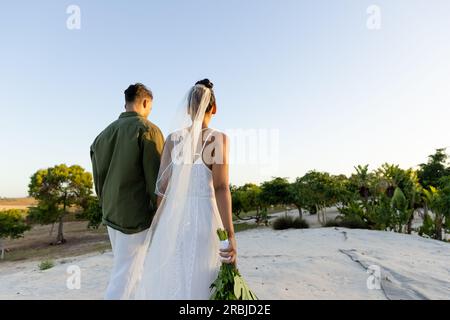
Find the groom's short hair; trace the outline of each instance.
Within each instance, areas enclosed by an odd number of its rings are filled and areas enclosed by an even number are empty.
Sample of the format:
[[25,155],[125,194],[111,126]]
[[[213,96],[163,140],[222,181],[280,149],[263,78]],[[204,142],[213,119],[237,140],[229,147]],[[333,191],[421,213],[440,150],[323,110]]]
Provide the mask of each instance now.
[[127,103],[133,103],[137,100],[140,101],[140,100],[145,98],[149,98],[153,101],[153,95],[151,90],[141,83],[137,83],[131,85],[124,91],[126,104]]

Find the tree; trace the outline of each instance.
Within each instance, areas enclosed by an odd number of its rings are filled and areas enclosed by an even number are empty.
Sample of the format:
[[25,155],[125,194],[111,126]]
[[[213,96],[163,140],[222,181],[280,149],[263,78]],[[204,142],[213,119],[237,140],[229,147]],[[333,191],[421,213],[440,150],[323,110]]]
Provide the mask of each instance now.
[[4,257],[4,250],[3,243],[2,239],[9,238],[14,239],[22,237],[25,231],[29,230],[31,227],[26,223],[25,214],[26,212],[22,210],[12,209],[13,210],[0,211],[0,241],[1,259],[5,258]]
[[[323,172],[311,171],[296,181],[297,186],[303,190],[303,201],[302,205],[307,208],[310,213],[317,213],[319,223],[326,224],[326,208],[334,205],[337,203],[338,195],[338,190],[336,180],[329,173]],[[297,195],[301,197],[301,194]]]
[[232,202],[232,211],[235,215],[237,218],[241,219],[240,214],[242,212],[243,208],[243,195],[239,188],[233,185],[231,187],[230,185],[230,190]]
[[387,164],[383,164],[376,172],[376,176],[378,179],[378,193],[381,192],[391,200],[391,204],[394,214],[392,221],[398,232],[402,232],[405,226],[407,234],[411,234],[412,230],[412,223],[416,209],[421,201],[422,188],[419,182],[418,176],[416,171],[412,169],[404,170],[397,165]]
[[300,218],[303,218],[303,209],[308,210],[310,214],[314,214],[321,210],[322,206],[327,206],[333,202],[330,198],[331,194],[336,195],[330,189],[336,186],[332,182],[332,177],[325,173],[320,173],[312,171],[297,179],[289,187],[289,201],[298,208]]
[[353,190],[355,197],[349,197],[350,201],[339,210],[341,213],[350,218],[357,217],[363,221],[368,227],[383,230],[388,230],[392,229],[398,232],[412,232],[412,222],[414,217],[414,213],[420,202],[422,189],[418,181],[417,172],[411,169],[403,170],[398,165],[384,164],[373,172],[368,172],[368,166],[361,166],[355,167],[356,171],[349,180],[348,190]]
[[356,183],[358,190],[359,193],[363,200],[363,201],[367,201],[369,200],[370,192],[370,185],[372,181],[373,175],[369,172],[368,165],[359,165],[355,167],[354,167],[356,171],[356,174],[352,175],[351,179]]
[[402,190],[398,186],[394,191],[393,197],[391,199],[391,206],[396,214],[396,218],[395,220],[396,224],[395,227],[397,232],[402,232],[403,225],[407,223],[413,214],[413,209],[409,208],[409,202],[406,197]]
[[308,200],[311,199],[311,191],[306,184],[301,178],[297,178],[296,181],[289,185],[289,198],[291,203],[298,209],[300,218],[303,218],[303,209],[306,209],[308,205]]
[[427,163],[419,165],[420,169],[418,172],[419,181],[424,188],[427,189],[432,186],[436,188],[440,187],[440,182],[442,178],[446,176],[450,176],[450,167],[447,166],[448,155],[446,153],[446,148],[436,150],[435,154],[429,156]]
[[289,191],[289,183],[287,179],[279,177],[274,177],[271,181],[267,181],[261,184],[261,189],[260,198],[263,203],[267,206],[272,205],[274,206],[279,205],[285,205],[289,203],[290,192]]
[[351,180],[347,176],[340,174],[342,175],[332,176],[331,177],[333,180],[333,186],[335,198],[335,204],[338,209],[343,207],[355,199],[355,190],[352,185]]
[[83,210],[81,214],[77,215],[77,218],[84,219],[88,220],[88,228],[98,229],[102,222],[102,215],[103,217],[102,208],[100,202],[97,196],[90,196],[84,199],[80,205]]
[[79,166],[75,165],[69,167],[63,164],[46,169],[37,171],[31,178],[29,186],[29,195],[38,200],[38,206],[30,210],[30,219],[42,224],[53,223],[58,222],[58,232],[56,240],[56,244],[61,244],[66,242],[63,233],[63,220],[70,207],[78,205],[85,201],[92,194],[92,175]]
[[[267,217],[263,217],[264,211],[262,207],[261,198],[260,199],[261,192],[261,188],[254,184],[248,183],[243,186],[239,187],[233,187],[231,188],[233,212],[238,219],[243,220],[248,220],[255,219],[257,223],[266,218]],[[251,211],[256,211],[256,215],[252,216],[244,217],[241,216],[241,212],[247,213]]]
[[[438,182],[443,186],[440,190],[431,186],[428,190],[424,190],[427,202],[434,215],[433,221],[434,225],[432,229],[434,233],[433,237],[438,240],[442,240],[443,230],[449,226],[450,216],[450,177],[444,177]],[[425,218],[429,221],[431,219],[428,217]]]

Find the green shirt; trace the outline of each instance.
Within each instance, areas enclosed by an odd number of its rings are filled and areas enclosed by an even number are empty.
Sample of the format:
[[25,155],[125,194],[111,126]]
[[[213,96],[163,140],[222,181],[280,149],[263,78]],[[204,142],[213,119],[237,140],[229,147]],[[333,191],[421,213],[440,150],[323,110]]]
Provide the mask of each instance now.
[[154,193],[164,141],[163,135],[157,126],[135,112],[123,112],[119,118],[98,135],[90,149],[95,187],[96,192],[102,205],[103,217],[103,223],[126,234],[132,234],[148,229],[156,209],[156,197]]

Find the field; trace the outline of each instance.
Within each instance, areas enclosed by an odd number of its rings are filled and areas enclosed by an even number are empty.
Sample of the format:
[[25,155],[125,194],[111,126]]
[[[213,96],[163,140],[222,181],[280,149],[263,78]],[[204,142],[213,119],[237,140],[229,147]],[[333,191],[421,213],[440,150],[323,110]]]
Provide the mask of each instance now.
[[12,199],[4,198],[0,198],[0,211],[12,209],[22,209],[24,210],[31,206],[33,206],[37,203],[35,199],[31,198],[10,198]]
[[57,225],[55,225],[52,232],[52,225],[35,225],[30,231],[26,232],[23,238],[5,241],[5,246],[7,250],[4,261],[13,261],[26,260],[30,259],[35,260],[53,259],[80,255],[92,252],[99,252],[110,249],[110,245],[107,233],[105,227],[101,227],[97,230],[93,230],[87,229],[87,221],[69,221],[64,223],[64,233],[67,243],[63,245],[50,245],[55,240],[57,229]]
[[[34,225],[30,231],[26,232],[23,238],[11,240],[9,239],[4,241],[4,245],[6,249],[5,259],[0,261],[0,265],[9,261],[35,260],[54,259],[75,256],[93,252],[100,252],[110,249],[110,245],[106,229],[105,227],[101,227],[97,230],[87,229],[87,221],[74,221],[74,214],[69,214],[64,224],[64,233],[67,243],[63,245],[50,245],[55,240],[57,229],[57,225]],[[19,198],[15,199],[0,199],[0,211],[12,209],[21,209],[25,210],[31,206],[36,205],[36,201],[31,198]]]

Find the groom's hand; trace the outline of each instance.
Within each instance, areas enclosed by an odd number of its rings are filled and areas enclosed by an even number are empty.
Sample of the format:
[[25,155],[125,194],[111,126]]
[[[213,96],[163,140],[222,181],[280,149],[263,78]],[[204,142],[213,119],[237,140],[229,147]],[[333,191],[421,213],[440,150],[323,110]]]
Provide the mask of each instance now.
[[237,249],[236,240],[234,236],[229,237],[228,242],[229,240],[229,245],[227,249],[220,249],[220,256],[225,260],[222,262],[236,265],[237,263]]

